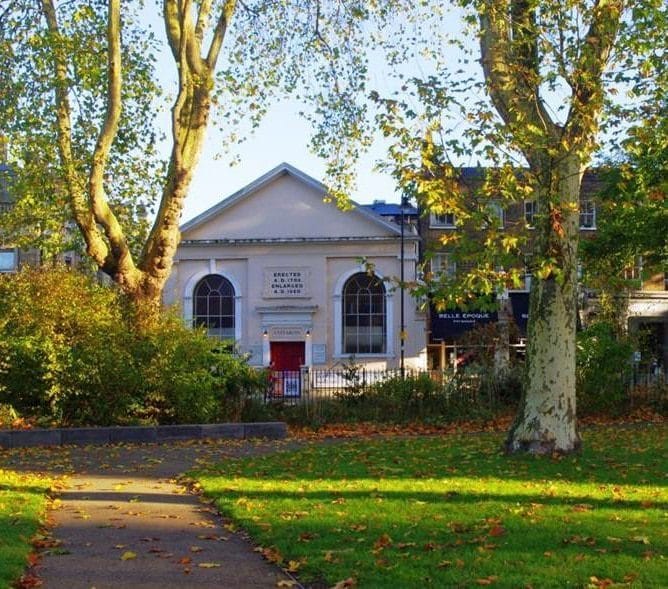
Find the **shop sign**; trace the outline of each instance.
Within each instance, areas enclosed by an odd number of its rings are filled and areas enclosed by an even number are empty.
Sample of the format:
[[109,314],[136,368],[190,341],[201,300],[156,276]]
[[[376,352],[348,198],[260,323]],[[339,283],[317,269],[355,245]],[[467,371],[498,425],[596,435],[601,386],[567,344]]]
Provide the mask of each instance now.
[[433,307],[431,313],[431,340],[447,340],[454,339],[475,328],[498,320],[498,313],[495,311],[487,311],[473,310],[469,311],[453,310],[436,311]]

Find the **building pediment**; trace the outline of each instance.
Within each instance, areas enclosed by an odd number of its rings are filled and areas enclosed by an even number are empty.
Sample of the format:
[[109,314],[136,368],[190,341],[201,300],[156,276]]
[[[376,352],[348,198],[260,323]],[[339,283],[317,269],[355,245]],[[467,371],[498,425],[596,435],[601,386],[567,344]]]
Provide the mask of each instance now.
[[282,164],[249,185],[183,225],[181,229],[183,242],[213,242],[294,241],[335,240],[396,238],[401,231],[398,227],[370,211],[353,203],[351,210],[345,211],[338,208],[334,202],[327,201],[327,188],[321,183],[288,164]]

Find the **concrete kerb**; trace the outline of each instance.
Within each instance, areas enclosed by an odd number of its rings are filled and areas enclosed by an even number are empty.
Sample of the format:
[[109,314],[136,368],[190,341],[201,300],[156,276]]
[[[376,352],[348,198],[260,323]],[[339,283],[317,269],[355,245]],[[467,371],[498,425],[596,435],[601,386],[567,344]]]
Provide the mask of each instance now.
[[282,439],[287,436],[287,425],[282,422],[264,422],[260,423],[231,423],[154,426],[63,428],[22,430],[0,430],[0,448],[15,448],[39,446],[80,445],[100,445],[125,442],[140,443],[195,439],[242,439],[255,438]]

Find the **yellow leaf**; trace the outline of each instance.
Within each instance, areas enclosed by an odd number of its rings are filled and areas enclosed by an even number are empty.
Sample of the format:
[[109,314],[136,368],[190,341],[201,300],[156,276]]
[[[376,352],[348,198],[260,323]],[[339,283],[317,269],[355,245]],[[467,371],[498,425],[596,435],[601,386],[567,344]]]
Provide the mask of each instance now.
[[220,568],[222,566],[218,563],[210,562],[206,562],[204,563],[200,563],[199,562],[198,567],[208,569],[216,568]]
[[126,551],[121,555],[120,559],[124,561],[136,559],[138,555],[134,552],[130,551]]

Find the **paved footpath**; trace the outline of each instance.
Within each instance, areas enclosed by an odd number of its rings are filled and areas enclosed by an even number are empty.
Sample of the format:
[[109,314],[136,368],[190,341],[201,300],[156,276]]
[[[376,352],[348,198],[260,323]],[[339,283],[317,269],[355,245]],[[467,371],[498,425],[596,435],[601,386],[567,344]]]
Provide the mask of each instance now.
[[295,444],[287,441],[271,442],[221,440],[195,443],[182,442],[158,444],[14,450],[6,455],[3,464],[8,468],[66,474],[66,487],[61,493],[52,514],[55,524],[53,535],[57,545],[48,550],[33,572],[38,575],[46,589],[192,588],[271,588],[291,585],[290,580],[281,570],[265,561],[239,533],[233,533],[214,508],[180,484],[176,477],[187,470],[219,462],[228,457],[251,455],[277,451]]

